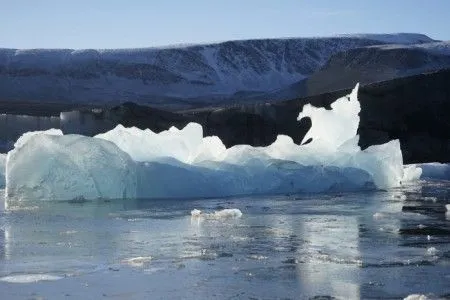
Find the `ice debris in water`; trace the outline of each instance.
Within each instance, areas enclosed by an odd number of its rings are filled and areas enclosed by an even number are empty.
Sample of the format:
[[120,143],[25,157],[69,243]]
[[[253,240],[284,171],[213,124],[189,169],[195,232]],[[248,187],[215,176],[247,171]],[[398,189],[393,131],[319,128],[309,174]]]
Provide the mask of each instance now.
[[238,209],[224,209],[212,212],[213,213],[205,213],[200,210],[196,209],[195,209],[191,211],[191,217],[194,218],[215,219],[239,218],[242,216],[242,212]]
[[219,197],[238,195],[339,191],[397,187],[406,181],[418,179],[421,170],[414,165],[404,169],[399,140],[361,150],[358,144],[357,130],[359,123],[360,104],[357,98],[358,84],[350,95],[337,99],[331,106],[331,110],[305,105],[298,118],[311,117],[312,126],[304,139],[313,141],[304,145],[296,145],[289,136],[279,135],[274,143],[266,147],[254,147],[247,145],[238,145],[227,149],[218,137],[203,137],[203,128],[198,124],[191,123],[181,130],[173,127],[158,134],[148,129],[128,128],[118,125],[115,129],[92,138],[76,135],[64,135],[58,130],[26,133],[17,141],[13,150],[8,153],[6,160],[6,196],[9,202],[31,199],[58,200],[109,198],[164,198]]
[[426,250],[427,255],[430,255],[433,256],[438,254],[436,253],[440,252],[434,247],[431,247],[427,248],[427,252]]
[[129,265],[133,267],[142,267],[148,264],[152,261],[153,258],[150,256],[142,256],[140,257],[136,257],[122,260],[121,263]]
[[450,164],[439,163],[435,162],[436,163],[431,163],[415,164],[405,166],[407,167],[411,167],[422,170],[421,178],[426,179],[450,180]]
[[13,275],[2,277],[1,276],[0,281],[12,283],[30,283],[42,281],[53,281],[58,280],[63,278],[64,277],[54,275],[46,274],[23,274],[19,275]]

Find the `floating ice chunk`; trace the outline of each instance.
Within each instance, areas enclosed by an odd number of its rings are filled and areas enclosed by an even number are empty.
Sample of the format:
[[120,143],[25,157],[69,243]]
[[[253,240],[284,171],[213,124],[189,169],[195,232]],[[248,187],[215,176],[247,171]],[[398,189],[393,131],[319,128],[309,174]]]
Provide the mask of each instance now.
[[191,216],[194,217],[200,217],[202,213],[202,211],[197,209],[193,209],[191,212]]
[[438,255],[436,254],[440,251],[434,247],[430,247],[426,249],[428,250],[426,251],[427,255],[433,256]]
[[213,215],[215,219],[216,218],[220,219],[223,218],[239,218],[242,216],[242,212],[238,209],[222,209],[224,210],[215,211]]
[[428,300],[437,299],[435,298],[431,298],[425,295],[419,294],[412,294],[403,299],[406,300]]
[[412,182],[419,180],[422,175],[423,171],[423,169],[414,165],[406,165],[403,170],[404,174],[402,181],[403,183]]
[[422,169],[422,173],[420,178],[425,179],[449,180],[450,180],[450,164],[436,163],[425,163],[423,164],[418,164],[408,165],[410,166],[414,166],[414,167]]
[[450,212],[450,204],[446,204],[445,207],[447,212]]
[[267,256],[252,254],[254,255],[249,255],[248,258],[254,260],[265,260],[269,258]]
[[111,198],[136,198],[136,167],[134,161],[114,144],[108,141],[76,135],[51,135],[40,133],[25,137],[26,141],[20,138],[17,147],[8,153],[6,164],[6,196],[8,200],[25,200],[30,199],[57,200]]
[[152,261],[153,258],[150,256],[146,256],[144,257],[136,257],[122,260],[121,263],[129,265],[133,267],[142,267],[148,264]]
[[53,281],[58,280],[63,278],[64,277],[54,275],[46,274],[23,274],[19,275],[13,275],[2,277],[0,277],[0,281],[12,283],[30,283],[42,281]]
[[201,210],[195,209],[191,211],[191,217],[194,218],[216,219],[239,218],[242,216],[242,212],[238,209],[225,209],[217,211],[211,212],[213,213],[203,213]]
[[377,213],[373,214],[373,218],[379,220],[377,219],[381,219],[385,218],[385,214],[384,214],[380,212],[375,212]]

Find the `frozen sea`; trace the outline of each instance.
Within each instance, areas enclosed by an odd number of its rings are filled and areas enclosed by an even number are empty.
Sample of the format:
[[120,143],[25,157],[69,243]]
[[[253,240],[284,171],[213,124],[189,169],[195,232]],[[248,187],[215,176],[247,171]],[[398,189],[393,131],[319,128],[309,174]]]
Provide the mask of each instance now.
[[[0,299],[314,299],[401,299],[413,294],[420,294],[432,298],[450,298],[450,212],[446,212],[445,205],[450,203],[450,181],[429,181],[398,189],[374,192],[239,197],[211,199],[51,202],[27,202],[26,206],[0,210]],[[239,209],[243,216],[213,217],[191,217],[191,210],[198,209],[208,213],[229,208]]]

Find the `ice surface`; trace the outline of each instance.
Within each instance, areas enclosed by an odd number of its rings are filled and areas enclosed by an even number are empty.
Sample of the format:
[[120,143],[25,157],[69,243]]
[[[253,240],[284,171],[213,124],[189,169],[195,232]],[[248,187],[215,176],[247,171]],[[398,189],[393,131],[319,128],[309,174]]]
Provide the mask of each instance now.
[[203,131],[201,125],[194,123],[190,123],[180,130],[172,126],[169,130],[157,134],[148,129],[142,130],[135,127],[127,128],[119,125],[111,131],[95,136],[98,138],[110,141],[114,143],[121,149],[129,154],[136,161],[145,162],[154,161],[162,157],[170,157],[186,163],[192,161],[192,156],[202,142],[203,136]]
[[418,179],[421,170],[413,165],[404,169],[399,140],[394,140],[382,145],[373,146],[362,151],[358,145],[357,129],[359,124],[360,105],[357,98],[358,84],[350,94],[337,100],[331,106],[331,110],[305,105],[298,118],[311,117],[312,126],[303,141],[311,141],[304,145],[296,145],[290,137],[279,135],[275,142],[267,147],[254,147],[247,145],[239,145],[226,149],[219,137],[203,137],[203,130],[199,124],[191,123],[182,129],[172,128],[157,134],[148,129],[126,128],[120,125],[112,130],[93,138],[76,135],[64,135],[58,130],[26,133],[16,142],[15,147],[7,156],[6,169],[6,196],[10,199],[59,199],[63,200],[107,198],[164,198],[219,197],[235,195],[315,192],[359,190],[377,187],[382,189],[401,186],[402,182]]
[[78,135],[53,135],[48,133],[59,133],[56,131],[25,134],[17,142],[14,149],[8,153],[6,161],[6,197],[11,200],[43,199],[48,200],[70,200],[75,199],[80,200],[87,199],[136,197],[136,170],[135,163],[126,153],[122,151],[114,144],[107,141]]

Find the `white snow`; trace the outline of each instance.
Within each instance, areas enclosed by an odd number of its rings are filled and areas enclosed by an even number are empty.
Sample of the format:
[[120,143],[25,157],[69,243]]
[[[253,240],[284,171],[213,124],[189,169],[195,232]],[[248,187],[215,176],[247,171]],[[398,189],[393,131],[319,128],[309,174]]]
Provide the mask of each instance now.
[[412,33],[401,33],[383,34],[363,33],[361,34],[345,34],[337,35],[337,37],[349,37],[356,38],[369,39],[379,41],[384,43],[393,44],[412,44],[427,43],[435,41],[424,34]]
[[421,44],[406,44],[398,43],[383,45],[369,46],[369,48],[378,48],[383,50],[404,49],[415,49],[425,51],[430,53],[439,55],[450,56],[450,41],[443,41],[441,42],[433,42]]
[[39,199],[48,200],[92,199],[101,198],[171,198],[214,197],[253,194],[269,194],[358,190],[377,187],[381,189],[401,186],[403,180],[416,180],[421,171],[414,165],[404,169],[399,141],[395,140],[385,144],[370,147],[362,152],[359,146],[357,132],[360,108],[357,97],[358,84],[351,94],[334,101],[331,111],[306,105],[298,118],[309,116],[313,124],[305,139],[313,139],[310,143],[300,146],[295,144],[290,137],[280,135],[273,144],[267,147],[255,147],[240,145],[227,149],[218,137],[204,137],[201,125],[191,123],[181,130],[173,127],[167,131],[157,134],[147,129],[125,128],[120,125],[110,131],[92,138],[78,135],[63,135],[57,130],[25,134],[16,142],[14,150],[8,153],[6,164],[6,197],[11,200]]
[[[76,101],[82,103],[99,103],[119,99],[125,101],[136,101],[162,98],[166,105],[170,100],[164,97],[189,98],[212,103],[241,91],[250,92],[269,92],[291,85],[309,76],[325,64],[331,56],[339,52],[361,47],[388,43],[403,44],[411,44],[434,41],[428,37],[418,34],[361,34],[335,37],[271,39],[230,41],[212,44],[133,49],[86,49],[82,50],[62,49],[0,49],[0,66],[8,71],[0,75],[0,97],[7,99],[33,99],[45,101]],[[176,105],[178,99],[172,99]],[[28,72],[27,76],[19,75]]]

